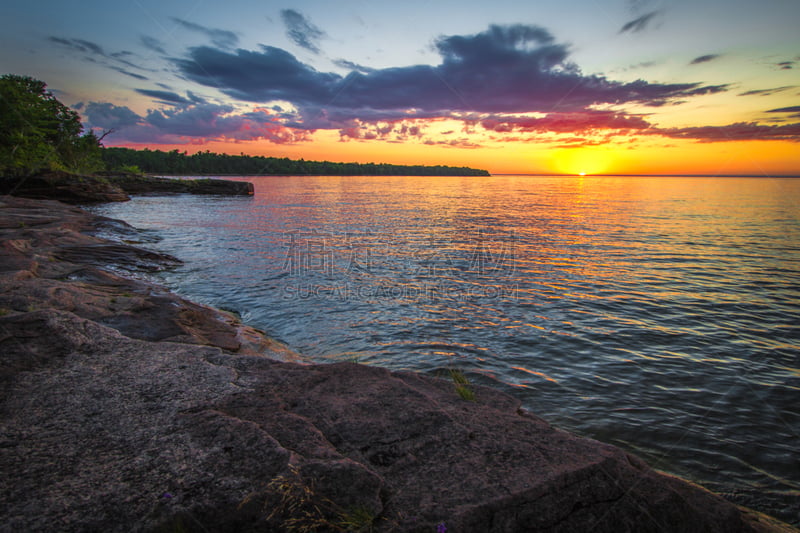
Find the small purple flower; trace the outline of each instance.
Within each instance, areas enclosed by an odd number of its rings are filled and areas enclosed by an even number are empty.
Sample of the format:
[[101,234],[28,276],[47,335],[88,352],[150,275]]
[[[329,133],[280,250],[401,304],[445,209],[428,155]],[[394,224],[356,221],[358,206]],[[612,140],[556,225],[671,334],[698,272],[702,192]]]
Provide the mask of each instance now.
[[437,533],[446,533],[447,529],[445,524],[446,523],[442,522],[437,525]]
[[172,499],[173,497],[173,496],[171,493],[167,492],[164,493],[163,493],[161,497],[164,499]]

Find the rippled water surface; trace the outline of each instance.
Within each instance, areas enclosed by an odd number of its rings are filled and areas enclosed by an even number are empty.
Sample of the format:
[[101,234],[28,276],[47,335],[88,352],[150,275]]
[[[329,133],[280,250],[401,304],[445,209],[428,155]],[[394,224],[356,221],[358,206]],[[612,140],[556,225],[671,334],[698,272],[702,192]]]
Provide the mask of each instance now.
[[186,265],[162,275],[162,282],[193,299],[240,312],[245,320],[317,361],[357,358],[364,363],[437,375],[450,366],[462,369],[473,382],[496,386],[520,398],[525,406],[556,425],[633,450],[656,467],[696,481],[733,499],[800,525],[800,179],[591,177],[587,178],[498,176],[490,178],[414,177],[250,177],[257,190],[254,198],[192,197],[139,197],[130,202],[94,208],[101,214],[122,219],[163,240],[147,245],[180,257]]

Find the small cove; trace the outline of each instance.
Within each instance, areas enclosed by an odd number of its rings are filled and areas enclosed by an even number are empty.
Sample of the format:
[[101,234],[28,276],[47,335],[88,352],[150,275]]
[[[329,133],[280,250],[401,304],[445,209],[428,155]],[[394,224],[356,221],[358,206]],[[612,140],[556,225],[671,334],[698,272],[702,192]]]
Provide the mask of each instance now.
[[800,180],[752,178],[612,177],[292,177],[243,177],[256,185],[256,197],[142,196],[127,203],[92,207],[94,213],[121,219],[144,231],[148,246],[175,255],[186,263],[160,275],[160,282],[194,300],[239,312],[245,320],[318,362],[350,359],[391,368],[441,375],[448,368],[459,368],[474,382],[497,387],[520,398],[526,407],[555,425],[632,450],[655,467],[698,482],[739,502],[797,524],[800,496],[800,408]]

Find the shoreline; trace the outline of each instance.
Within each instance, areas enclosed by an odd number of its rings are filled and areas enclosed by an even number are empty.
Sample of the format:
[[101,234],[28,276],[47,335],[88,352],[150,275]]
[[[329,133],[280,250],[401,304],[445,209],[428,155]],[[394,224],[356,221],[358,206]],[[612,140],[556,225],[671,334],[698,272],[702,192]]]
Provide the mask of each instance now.
[[[517,400],[490,388],[470,385],[475,401],[464,400],[452,382],[350,363],[299,365],[293,352],[227,313],[191,302],[134,275],[177,265],[177,258],[86,234],[106,226],[137,237],[131,227],[57,202],[0,197],[0,231],[4,237],[0,282],[0,351],[2,355],[3,428],[0,432],[0,464],[9,475],[3,483],[2,530],[46,529],[56,523],[64,531],[96,529],[149,531],[198,523],[210,530],[281,528],[298,516],[295,509],[319,509],[312,518],[333,527],[362,510],[361,527],[382,531],[434,531],[441,522],[451,531],[585,530],[606,531],[659,529],[709,531],[797,531],[773,518],[736,506],[696,485],[652,470],[643,461],[615,447],[561,431],[521,408]],[[280,506],[286,497],[296,504],[294,513]]]

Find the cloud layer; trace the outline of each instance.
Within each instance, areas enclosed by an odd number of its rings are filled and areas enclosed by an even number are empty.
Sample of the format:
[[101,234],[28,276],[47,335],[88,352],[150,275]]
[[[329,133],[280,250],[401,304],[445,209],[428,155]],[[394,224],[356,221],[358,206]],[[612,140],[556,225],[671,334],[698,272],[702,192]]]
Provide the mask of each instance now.
[[[349,75],[319,71],[281,48],[261,44],[256,50],[234,49],[239,40],[233,32],[205,27],[175,18],[178,25],[206,36],[212,44],[189,48],[183,57],[164,58],[183,79],[219,91],[233,100],[230,105],[213,104],[188,93],[184,96],[161,84],[161,89],[136,88],[137,93],[149,97],[163,108],[139,116],[126,108],[91,102],[85,111],[92,127],[125,129],[124,139],[133,142],[179,142],[201,142],[211,139],[266,139],[276,142],[306,141],[315,130],[338,130],[341,139],[401,141],[416,139],[427,144],[477,146],[476,142],[426,137],[428,121],[449,119],[463,122],[465,132],[525,141],[544,134],[605,137],[635,133],[707,141],[719,141],[748,138],[800,140],[793,125],[734,124],[722,127],[660,129],[642,115],[625,112],[624,106],[662,107],[694,97],[728,91],[729,85],[707,85],[699,82],[663,84],[640,80],[620,82],[598,74],[585,74],[570,59],[570,46],[558,42],[548,30],[534,25],[494,25],[477,34],[442,36],[432,43],[440,58],[439,64],[372,69],[342,59],[332,60],[337,66],[351,68]],[[287,9],[281,12],[288,35],[297,45],[318,55],[324,33],[298,11]],[[53,42],[94,56],[109,57],[99,46],[83,41],[52,38]],[[626,24],[621,32],[642,31],[659,12],[654,11]],[[142,45],[152,51],[164,51],[160,42],[142,37]],[[690,63],[699,64],[715,60],[719,55],[699,55]],[[611,106],[618,111],[600,111]]]
[[615,82],[599,75],[584,75],[576,65],[568,61],[569,53],[567,45],[557,43],[547,30],[534,26],[510,26],[491,26],[487,31],[473,35],[442,37],[434,44],[442,60],[438,66],[420,65],[351,72],[347,77],[317,71],[282,49],[266,46],[257,51],[244,50],[228,51],[206,46],[191,48],[188,59],[175,59],[174,64],[182,75],[199,84],[215,88],[236,99],[261,103],[276,100],[290,101],[296,105],[353,110],[353,119],[363,109],[396,112],[398,120],[410,110],[435,112],[445,116],[455,112],[510,113],[574,111],[600,104],[640,104],[658,106],[670,100],[723,91],[727,86],[704,86],[700,83],[660,84],[640,80],[628,83]]
[[[84,111],[92,128],[106,131],[114,130],[113,140],[118,143],[171,144],[201,144],[211,141],[234,141],[265,140],[280,144],[308,140],[308,132],[291,130],[277,121],[273,112],[263,109],[255,109],[246,113],[236,112],[233,106],[214,104],[194,98],[194,102],[180,105],[174,101],[172,109],[151,110],[144,116],[137,114],[127,107],[107,103],[89,102]],[[192,95],[187,98],[177,97],[190,102]]]

